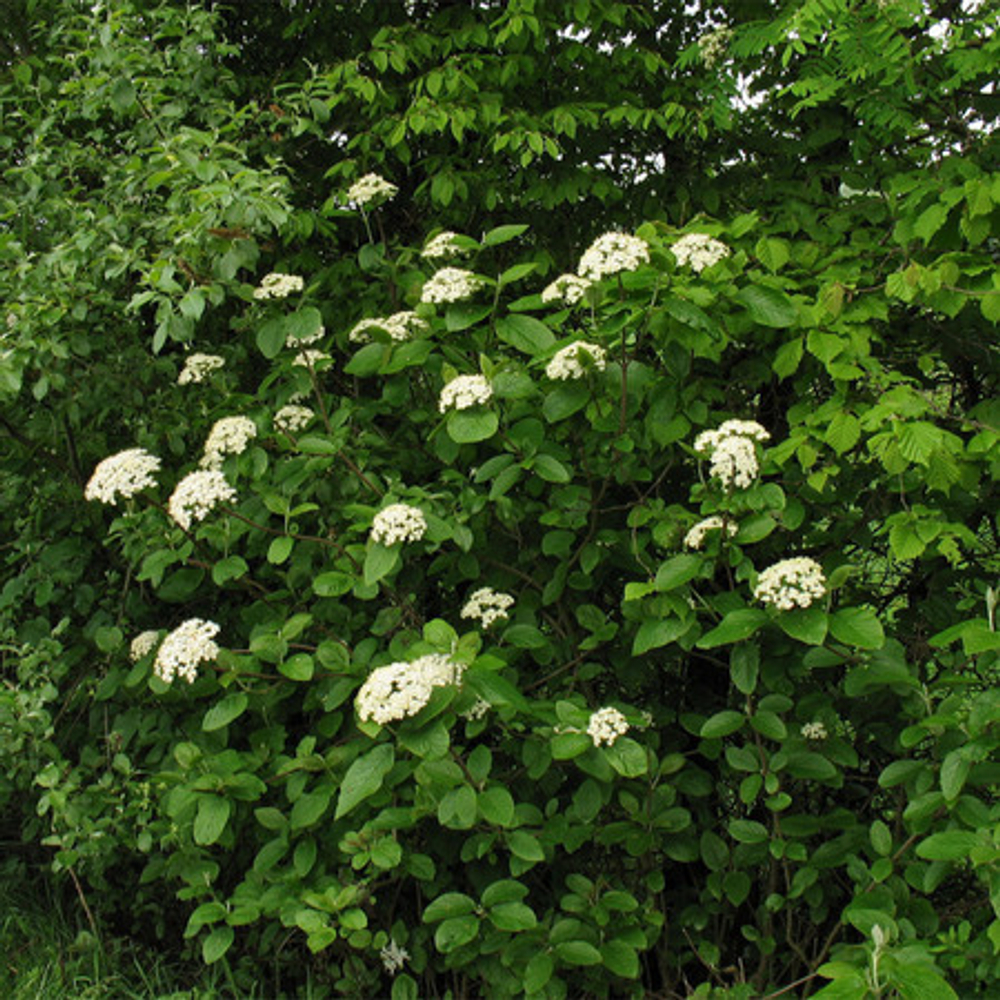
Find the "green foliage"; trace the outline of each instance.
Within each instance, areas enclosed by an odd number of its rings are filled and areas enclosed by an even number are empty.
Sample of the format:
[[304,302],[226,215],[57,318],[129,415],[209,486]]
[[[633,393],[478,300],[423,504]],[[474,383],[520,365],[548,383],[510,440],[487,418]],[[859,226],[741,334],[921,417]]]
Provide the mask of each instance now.
[[[6,582],[1,592],[4,744],[0,791],[15,837],[49,851],[53,867],[122,918],[179,941],[238,991],[251,969],[294,991],[307,973],[336,995],[647,996],[757,996],[807,983],[825,997],[978,995],[1000,975],[1000,891],[996,820],[1000,428],[997,375],[995,108],[979,91],[990,75],[991,12],[957,11],[942,41],[917,3],[733,4],[723,62],[712,64],[697,40],[707,26],[675,4],[521,0],[471,5],[418,4],[408,20],[381,2],[234,8],[73,7],[12,44],[0,92],[7,160],[0,224],[7,331],[0,368]],[[604,227],[635,225],[641,254],[567,302],[544,291]],[[235,496],[178,521],[174,488],[199,468],[213,426],[242,416],[244,440],[224,446],[216,466]],[[97,462],[135,446],[159,457],[154,483],[113,507],[83,497]],[[194,618],[219,628],[178,660],[192,675],[164,679],[163,637]],[[427,282],[444,265],[470,270],[476,287],[453,302],[422,301]],[[710,441],[726,420],[755,421],[738,459],[728,467]],[[823,580],[767,600],[774,569],[790,558]],[[359,206],[347,191],[368,170],[381,170],[400,191]],[[717,260],[692,266],[681,250],[691,233],[719,241]],[[427,236],[458,229],[455,259],[426,258]],[[199,381],[177,380],[193,352],[223,359]],[[266,273],[300,276],[287,296],[267,293]],[[459,377],[471,395],[450,406],[441,391]],[[306,39],[311,62],[290,60],[285,48]],[[768,106],[739,99],[740,73]],[[150,649],[130,645],[146,629],[159,633]]]

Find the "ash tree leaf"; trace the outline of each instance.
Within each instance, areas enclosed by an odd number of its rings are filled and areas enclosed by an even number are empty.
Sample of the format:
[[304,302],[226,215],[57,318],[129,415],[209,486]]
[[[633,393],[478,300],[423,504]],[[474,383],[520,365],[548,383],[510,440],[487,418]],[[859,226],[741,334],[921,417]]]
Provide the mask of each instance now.
[[384,743],[376,746],[353,762],[342,779],[335,815],[335,821],[346,815],[360,803],[374,794],[381,788],[384,779],[396,761],[392,744]]

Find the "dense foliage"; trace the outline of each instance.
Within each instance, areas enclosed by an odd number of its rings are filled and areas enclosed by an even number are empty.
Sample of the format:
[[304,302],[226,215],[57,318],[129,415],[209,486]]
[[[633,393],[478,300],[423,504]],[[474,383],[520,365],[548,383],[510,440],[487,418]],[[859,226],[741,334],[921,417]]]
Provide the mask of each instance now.
[[223,7],[22,0],[2,30],[0,237],[5,328],[0,367],[4,551],[1,788],[7,836],[69,878],[95,920],[172,944],[185,938],[224,970],[234,994],[318,987],[339,996],[987,996],[1000,978],[1000,697],[994,688],[998,662],[1000,413],[997,385],[1000,272],[996,9],[989,4],[845,0],[691,6],[594,0],[252,4]]

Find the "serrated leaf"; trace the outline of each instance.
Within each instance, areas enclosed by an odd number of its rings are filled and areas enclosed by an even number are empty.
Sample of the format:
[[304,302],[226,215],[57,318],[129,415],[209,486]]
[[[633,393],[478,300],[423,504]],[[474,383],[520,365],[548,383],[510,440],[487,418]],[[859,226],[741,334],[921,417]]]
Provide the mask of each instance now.
[[752,319],[759,324],[773,328],[786,328],[796,324],[798,317],[796,306],[786,294],[776,289],[760,285],[749,285],[739,290],[734,298],[746,307]]

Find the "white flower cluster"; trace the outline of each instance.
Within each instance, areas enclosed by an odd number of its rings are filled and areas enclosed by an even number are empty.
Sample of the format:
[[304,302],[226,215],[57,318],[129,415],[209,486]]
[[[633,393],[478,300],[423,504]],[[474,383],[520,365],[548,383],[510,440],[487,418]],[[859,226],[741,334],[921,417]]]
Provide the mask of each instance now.
[[313,333],[300,336],[292,334],[286,337],[286,346],[292,348],[304,347],[317,342],[325,335],[325,329],[321,324],[318,329]]
[[515,602],[515,598],[508,594],[496,591],[488,587],[478,589],[472,594],[462,609],[461,618],[479,618],[482,628],[487,628],[494,622],[498,620],[504,620],[509,617],[508,610]]
[[407,950],[396,943],[395,939],[390,939],[389,943],[381,948],[380,953],[380,958],[383,964],[385,971],[391,975],[395,975],[403,967],[406,962],[410,960],[410,956]]
[[459,683],[465,668],[443,654],[429,654],[410,662],[396,662],[373,670],[357,693],[355,704],[361,721],[373,720],[381,726],[416,714],[427,704],[435,687]]
[[468,249],[461,244],[459,236],[454,232],[446,231],[438,234],[429,241],[421,253],[425,259],[447,259],[467,253]]
[[481,697],[477,697],[471,708],[460,714],[469,721],[477,721],[486,715],[492,707],[490,703]]
[[314,413],[310,408],[292,404],[284,405],[275,415],[273,421],[275,429],[289,433],[294,433],[304,428],[314,418]]
[[710,475],[719,478],[725,488],[749,488],[760,471],[754,442],[769,440],[770,434],[756,421],[727,420],[718,429],[701,432],[694,442],[695,452],[711,455]]
[[592,282],[586,278],[567,273],[559,276],[544,289],[541,294],[541,301],[546,304],[561,301],[569,305],[574,305],[583,298],[588,288],[592,287]]
[[168,502],[168,511],[172,519],[184,529],[188,529],[193,521],[202,521],[218,503],[235,499],[236,493],[226,480],[222,472],[217,470],[200,470],[186,475],[176,486]]
[[272,272],[265,276],[253,294],[255,299],[261,300],[272,299],[283,299],[296,292],[301,292],[305,286],[302,277],[278,272]]
[[356,343],[368,343],[371,339],[368,331],[373,328],[383,330],[389,334],[392,340],[399,342],[408,340],[416,333],[423,332],[428,328],[428,324],[413,311],[400,311],[389,316],[369,319],[363,319],[357,323],[347,336],[350,341]]
[[160,635],[159,631],[155,630],[146,630],[134,637],[130,645],[130,657],[133,662],[137,662],[142,659],[155,649],[159,641]]
[[213,469],[220,469],[226,454],[240,454],[245,451],[249,441],[257,436],[257,428],[252,419],[242,416],[220,418],[213,426],[204,447],[204,454],[200,464],[202,468]]
[[192,617],[167,635],[160,647],[153,665],[155,675],[165,683],[171,683],[175,675],[191,683],[195,680],[197,667],[200,663],[215,661],[220,649],[213,640],[220,628],[216,623]]
[[297,354],[292,363],[294,366],[307,367],[305,368],[315,367],[319,361],[330,359],[330,355],[323,351],[315,349],[307,349]]
[[118,496],[129,499],[144,489],[157,485],[152,474],[161,468],[161,460],[142,448],[132,448],[105,458],[96,466],[85,488],[84,497],[88,500],[96,500],[116,506]]
[[224,359],[220,356],[201,353],[194,353],[185,358],[185,364],[177,379],[178,385],[183,385],[202,382],[210,372],[224,366]]
[[443,387],[439,399],[439,412],[444,413],[450,409],[463,410],[488,403],[493,394],[492,388],[487,378],[481,375],[460,375],[451,380]]
[[704,269],[713,265],[730,254],[729,248],[724,244],[705,234],[697,233],[690,233],[680,238],[670,249],[680,266],[690,264],[693,270],[700,273]]
[[348,201],[359,207],[363,207],[373,201],[390,199],[398,193],[398,187],[375,173],[368,173],[360,178],[348,189],[347,196]]
[[387,546],[402,542],[419,541],[427,530],[426,519],[421,509],[402,503],[395,503],[378,512],[374,517],[370,533],[371,541]]
[[697,42],[703,63],[707,68],[711,68],[724,56],[733,36],[732,28],[722,27],[702,35]]
[[801,729],[801,735],[808,740],[822,741],[828,738],[828,732],[822,721],[813,721],[803,725]]
[[546,365],[546,377],[555,380],[572,380],[584,378],[589,367],[602,372],[606,367],[606,352],[601,346],[583,341],[577,341],[559,350]]
[[628,731],[629,725],[624,715],[614,707],[604,707],[592,713],[588,723],[587,732],[596,747],[604,744],[611,745],[615,743],[617,739]]
[[826,592],[825,579],[821,566],[814,560],[808,557],[793,557],[779,562],[763,571],[759,576],[754,592],[754,597],[763,603],[772,605],[781,610],[790,610],[796,607],[807,608],[816,600],[822,598]]
[[616,231],[611,231],[600,236],[583,255],[578,266],[578,275],[595,281],[625,271],[633,271],[649,261],[649,251],[648,244],[640,238]]
[[736,523],[725,521],[719,515],[713,515],[695,524],[687,533],[684,540],[684,544],[687,548],[700,549],[708,532],[725,529],[730,537],[737,533],[738,529]]
[[421,294],[421,303],[453,303],[472,297],[478,290],[482,283],[481,278],[472,272],[461,268],[445,267],[436,272],[424,285]]

